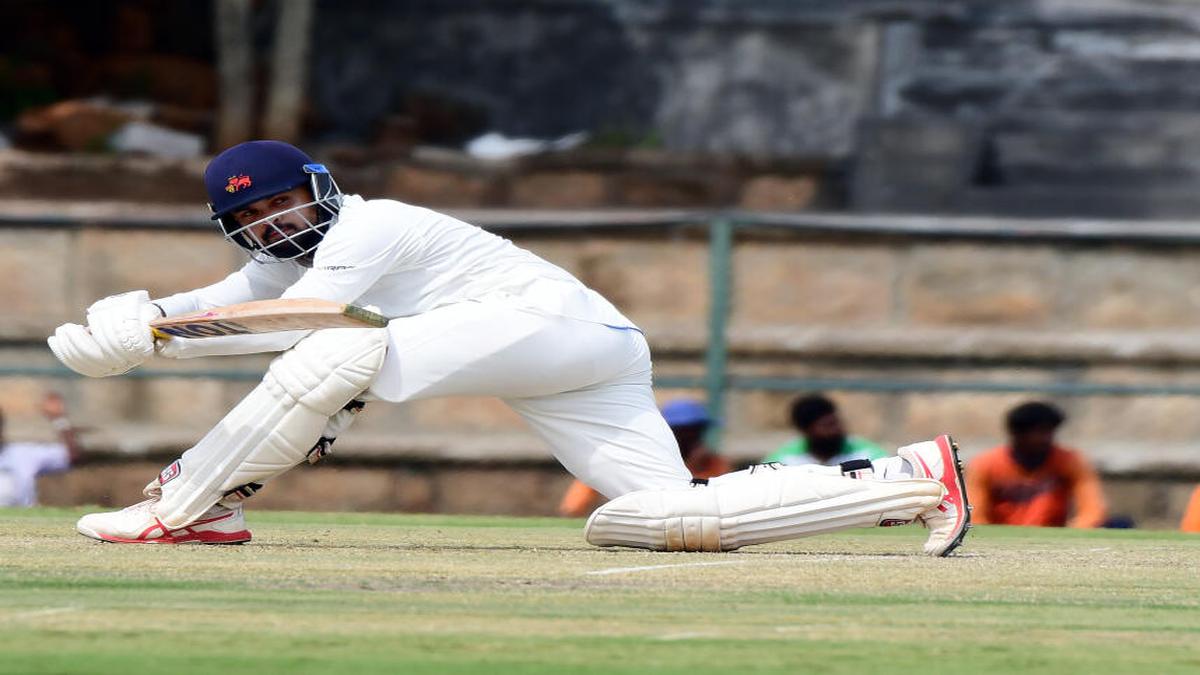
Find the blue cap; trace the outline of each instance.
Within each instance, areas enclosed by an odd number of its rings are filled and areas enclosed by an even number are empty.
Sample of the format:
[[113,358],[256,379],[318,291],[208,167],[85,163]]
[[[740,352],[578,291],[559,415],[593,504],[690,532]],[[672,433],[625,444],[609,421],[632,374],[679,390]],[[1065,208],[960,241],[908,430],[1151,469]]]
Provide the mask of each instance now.
[[662,406],[661,413],[670,427],[702,424],[712,424],[713,422],[705,406],[698,401],[691,399],[678,399],[669,402]]
[[205,183],[214,220],[256,201],[291,189],[309,182],[311,174],[305,171],[305,166],[313,164],[313,160],[300,149],[281,141],[260,140],[241,143],[225,150],[210,161],[205,171]]

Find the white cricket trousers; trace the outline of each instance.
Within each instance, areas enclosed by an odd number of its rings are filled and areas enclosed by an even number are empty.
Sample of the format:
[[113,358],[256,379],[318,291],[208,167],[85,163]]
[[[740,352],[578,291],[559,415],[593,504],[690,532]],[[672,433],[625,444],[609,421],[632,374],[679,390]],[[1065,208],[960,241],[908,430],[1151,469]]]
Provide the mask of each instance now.
[[548,443],[559,462],[575,476],[610,499],[638,489],[685,487],[692,476],[684,465],[675,438],[657,408],[651,389],[651,363],[648,345],[641,332],[564,317],[545,315],[499,302],[461,302],[415,316],[391,320],[389,350],[383,366],[369,393],[383,400],[401,402],[448,396],[492,396],[502,398]]

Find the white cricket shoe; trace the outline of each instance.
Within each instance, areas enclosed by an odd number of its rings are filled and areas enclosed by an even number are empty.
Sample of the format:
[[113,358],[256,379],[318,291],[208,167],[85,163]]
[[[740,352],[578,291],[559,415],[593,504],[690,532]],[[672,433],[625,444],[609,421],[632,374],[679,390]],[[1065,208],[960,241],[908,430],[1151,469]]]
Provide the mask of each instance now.
[[945,495],[938,506],[918,516],[930,531],[924,547],[925,552],[932,556],[946,556],[963,542],[970,524],[970,510],[956,445],[949,435],[941,435],[934,440],[909,445],[899,449],[897,454],[912,465],[915,478],[925,478],[939,481],[945,487]]
[[80,518],[75,527],[79,533],[98,540],[116,543],[147,543],[170,544],[198,543],[209,544],[239,544],[251,540],[251,532],[246,529],[242,507],[232,509],[216,504],[195,521],[183,527],[171,530],[162,524],[154,514],[152,508],[158,500],[153,498],[138,503],[119,511],[89,514]]

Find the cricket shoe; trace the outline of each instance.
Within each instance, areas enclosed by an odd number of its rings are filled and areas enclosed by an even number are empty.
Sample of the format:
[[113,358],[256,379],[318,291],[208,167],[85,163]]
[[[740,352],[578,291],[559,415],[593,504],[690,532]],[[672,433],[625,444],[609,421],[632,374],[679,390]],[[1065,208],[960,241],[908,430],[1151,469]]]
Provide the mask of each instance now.
[[212,544],[239,544],[251,540],[251,533],[246,529],[242,507],[232,509],[221,505],[215,505],[194,522],[180,528],[172,529],[166,527],[154,514],[153,507],[159,500],[151,498],[119,511],[89,514],[79,519],[76,528],[79,533],[98,540],[116,543],[177,544],[193,543]]
[[945,490],[945,495],[938,506],[921,514],[919,518],[929,530],[929,535],[924,547],[925,552],[932,556],[946,556],[962,544],[970,525],[970,511],[957,446],[949,435],[941,435],[934,440],[909,445],[898,449],[898,455],[912,465],[915,477],[935,480],[941,483]]

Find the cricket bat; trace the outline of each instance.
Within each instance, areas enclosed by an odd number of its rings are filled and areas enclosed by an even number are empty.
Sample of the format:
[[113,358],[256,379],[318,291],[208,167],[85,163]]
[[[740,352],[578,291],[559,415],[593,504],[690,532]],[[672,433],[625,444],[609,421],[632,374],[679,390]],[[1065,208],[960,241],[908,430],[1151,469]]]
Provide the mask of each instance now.
[[385,327],[389,321],[385,316],[357,306],[318,299],[273,299],[236,304],[193,313],[154,320],[150,324],[156,338],[167,339],[172,337],[199,338],[299,330],[351,327]]

